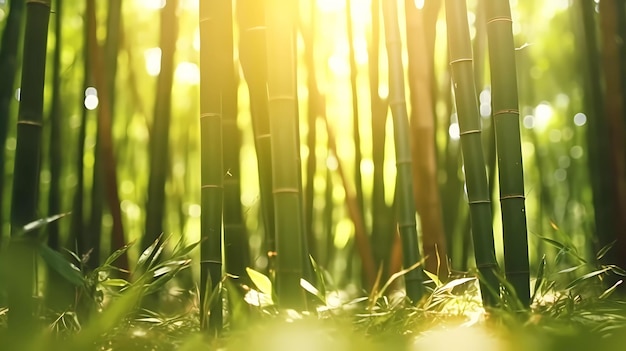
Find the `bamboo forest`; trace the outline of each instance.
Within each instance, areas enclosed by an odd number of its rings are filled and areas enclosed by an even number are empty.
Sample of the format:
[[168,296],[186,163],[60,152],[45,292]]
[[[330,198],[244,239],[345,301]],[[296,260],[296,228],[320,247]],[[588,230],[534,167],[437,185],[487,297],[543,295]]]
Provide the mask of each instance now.
[[623,350],[626,343],[626,89],[626,1],[613,0],[0,0],[0,350],[272,350],[569,350]]

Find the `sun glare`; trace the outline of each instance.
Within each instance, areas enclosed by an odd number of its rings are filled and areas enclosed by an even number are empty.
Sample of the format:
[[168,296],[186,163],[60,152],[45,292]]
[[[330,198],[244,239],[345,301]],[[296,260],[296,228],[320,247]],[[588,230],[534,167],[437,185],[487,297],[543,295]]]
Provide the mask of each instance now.
[[147,9],[156,10],[162,9],[165,5],[166,4],[166,0],[137,0],[137,1],[141,7],[143,7]]

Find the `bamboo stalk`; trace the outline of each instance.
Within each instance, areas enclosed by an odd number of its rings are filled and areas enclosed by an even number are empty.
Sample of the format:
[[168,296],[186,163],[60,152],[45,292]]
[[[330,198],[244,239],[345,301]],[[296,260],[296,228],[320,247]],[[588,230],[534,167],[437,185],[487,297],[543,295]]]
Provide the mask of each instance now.
[[145,230],[141,243],[142,250],[150,246],[163,232],[166,205],[165,186],[168,179],[170,154],[169,149],[172,107],[172,89],[175,64],[174,57],[176,50],[176,44],[178,36],[178,17],[176,13],[178,5],[178,0],[168,0],[160,13],[160,40],[159,45],[161,49],[160,72],[157,80],[155,101],[149,145],[149,167],[146,211]]
[[9,306],[8,321],[11,332],[18,340],[26,337],[36,326],[36,304],[34,299],[36,274],[35,256],[37,241],[37,233],[30,233],[26,236],[19,235],[26,224],[37,219],[41,149],[42,142],[43,109],[47,39],[50,11],[50,1],[32,1],[26,1],[26,20],[22,64],[21,90],[17,126],[17,141],[15,155],[11,213],[11,230],[12,240],[8,258],[17,269],[9,271],[8,302]]
[[223,78],[221,78],[222,84],[223,136],[224,168],[226,172],[224,183],[224,239],[226,272],[241,277],[245,282],[246,272],[245,268],[249,265],[249,251],[248,238],[242,212],[240,175],[241,175],[240,159],[241,139],[240,131],[237,125],[237,92],[238,84],[233,55],[233,35],[232,4],[229,0],[224,4],[223,15],[220,22],[220,48],[218,52],[221,56],[222,72]]
[[281,306],[301,310],[306,309],[306,299],[303,290],[300,286],[300,280],[303,276],[303,268],[304,258],[308,253],[303,252],[303,241],[305,239],[301,190],[300,142],[298,136],[298,119],[296,81],[295,30],[294,18],[297,13],[297,1],[284,2],[279,0],[269,0],[266,7],[267,35],[267,60],[268,74],[267,79],[271,140],[272,176],[276,232],[276,290]]
[[384,166],[384,154],[386,135],[387,109],[387,101],[382,99],[379,94],[379,56],[380,34],[380,0],[371,0],[371,31],[368,46],[368,68],[370,99],[372,141],[373,183],[371,205],[373,215],[372,222],[372,251],[376,265],[383,268],[383,277],[387,277],[389,273],[389,259],[394,230],[392,223],[393,219],[392,209],[385,203]]
[[265,0],[239,0],[237,4],[237,12],[240,29],[240,56],[241,64],[249,90],[251,115],[259,176],[260,193],[265,239],[265,245],[267,249],[268,264],[270,275],[274,275],[276,245],[275,240],[275,228],[274,201],[272,193],[271,144],[271,137],[269,123],[267,91],[267,59],[266,30],[264,14]]
[[467,17],[467,12],[465,0],[446,0],[446,18],[451,71],[461,138],[461,148],[464,161],[467,192],[470,210],[471,226],[474,244],[476,264],[479,272],[482,276],[481,285],[481,293],[484,306],[494,306],[497,297],[491,295],[490,288],[497,292],[499,285],[495,272],[497,265],[494,246],[491,203],[481,139],[481,129],[474,82],[473,63]]
[[528,246],[523,172],[520,131],[515,56],[515,50],[512,31],[512,23],[510,7],[508,0],[494,0],[487,7],[487,32],[489,39],[489,53],[491,76],[492,112],[496,138],[496,149],[498,160],[500,191],[500,200],[502,212],[505,274],[507,279],[516,291],[517,296],[525,307],[530,306],[530,284]]
[[[222,275],[222,224],[224,185],[222,123],[221,92],[221,83],[217,80],[221,75],[219,62],[215,60],[214,53],[219,42],[218,17],[225,15],[220,11],[224,1],[201,1],[199,17],[200,33],[200,98],[201,166],[201,236],[203,240],[201,247],[201,306],[205,306],[207,297],[219,287]],[[201,311],[201,326],[213,333],[219,333],[222,328],[222,298],[217,298],[210,307],[210,311]]]
[[[394,141],[396,153],[397,185],[397,211],[399,232],[402,240],[403,264],[405,268],[410,267],[421,260],[417,235],[415,202],[413,196],[412,169],[408,117],[405,98],[404,81],[404,76],[401,53],[401,41],[398,23],[397,6],[396,0],[383,0],[383,15],[389,67],[389,105],[392,113],[394,128]],[[422,267],[419,267],[404,274],[407,296],[416,303],[423,296],[423,288],[422,284],[423,276]]]
[[[113,222],[111,242],[111,252],[124,246],[125,242],[124,232],[119,198],[115,156],[113,147],[113,143],[111,113],[109,102],[109,92],[106,86],[106,76],[105,69],[102,59],[101,49],[98,43],[96,34],[97,22],[96,24],[95,0],[88,0],[86,10],[89,41],[89,52],[90,60],[93,64],[93,73],[95,84],[98,89],[99,102],[97,115],[98,125],[97,144],[99,144],[99,150],[102,163],[102,174],[104,181],[104,194]],[[118,260],[118,267],[127,270],[128,268],[128,258],[125,252]]]
[[[429,22],[425,21],[426,16],[436,16],[440,7],[439,3],[435,4],[433,8],[418,10],[413,1],[405,0],[405,6],[408,64],[410,100],[411,104],[410,118],[412,158],[414,186],[414,199],[421,223],[423,253],[426,258],[425,269],[432,273],[439,274],[443,277],[447,276],[448,268],[446,259],[447,247],[443,223],[442,209],[437,178],[437,162],[436,158],[434,100],[431,89],[434,75],[434,46],[427,45],[435,38],[435,22]],[[425,26],[432,23],[431,27]]]
[[[19,43],[19,39],[21,36],[25,1],[10,1],[8,14],[6,18],[4,30],[3,29],[0,50],[0,81],[3,82],[0,86],[0,150],[4,150],[8,133],[10,117],[10,108],[14,95],[15,81],[19,63],[17,58]],[[4,182],[0,182],[0,215],[1,223],[5,223],[4,199],[5,189]],[[6,163],[4,152],[0,152],[0,178],[4,179]],[[4,230],[4,226],[0,224],[0,244],[1,246]]]

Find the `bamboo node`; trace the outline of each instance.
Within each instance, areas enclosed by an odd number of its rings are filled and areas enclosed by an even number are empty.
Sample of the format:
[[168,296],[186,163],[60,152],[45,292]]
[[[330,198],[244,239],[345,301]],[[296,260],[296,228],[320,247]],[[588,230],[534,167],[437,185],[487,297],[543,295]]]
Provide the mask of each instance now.
[[499,115],[506,114],[515,114],[519,115],[519,110],[517,109],[502,109],[504,110],[500,110],[494,113],[493,114],[494,117]]
[[286,187],[284,188],[279,188],[273,189],[273,194],[284,193],[299,193],[299,189],[295,188],[292,188]]
[[511,17],[503,16],[497,16],[499,17],[495,17],[488,20],[487,23],[488,24],[501,21],[510,22],[512,23],[512,21]]
[[272,137],[270,133],[264,133],[266,134],[261,134],[257,135],[256,139],[258,140]]
[[42,123],[40,122],[31,121],[27,120],[22,120],[17,122],[18,125],[22,124],[23,125],[30,125],[38,127],[42,127]]
[[200,119],[208,118],[212,117],[216,117],[221,118],[222,116],[222,114],[220,113],[208,112],[210,113],[201,113],[200,115]]
[[279,101],[283,100],[288,101],[294,101],[295,99],[296,98],[292,95],[274,95],[276,96],[272,96],[268,97],[268,102],[275,101]]
[[515,199],[525,199],[525,197],[524,195],[516,194],[512,194],[510,195],[505,195],[500,197],[500,200]]
[[471,200],[473,201],[469,201],[467,202],[471,205],[472,204],[489,204],[492,202],[489,200]]
[[460,132],[459,135],[461,136],[471,134],[481,133],[481,130],[479,129],[471,129],[473,130],[468,130]]
[[478,264],[475,266],[479,269],[484,268],[497,268],[497,265],[494,263],[481,263],[483,264]]
[[205,260],[201,261],[201,263],[208,264],[217,264],[221,265],[222,263],[222,261],[220,260],[214,260],[208,259],[210,260]]
[[217,188],[219,189],[223,188],[223,186],[214,184],[210,184],[206,185],[202,185],[201,188],[202,189],[209,189],[213,188],[213,189]]
[[408,158],[406,159],[397,159],[396,161],[396,165],[409,164],[413,163],[412,162],[412,159]]
[[453,60],[450,61],[449,64],[452,65],[456,63],[467,62],[471,62],[474,60],[471,57],[469,58],[461,58]]

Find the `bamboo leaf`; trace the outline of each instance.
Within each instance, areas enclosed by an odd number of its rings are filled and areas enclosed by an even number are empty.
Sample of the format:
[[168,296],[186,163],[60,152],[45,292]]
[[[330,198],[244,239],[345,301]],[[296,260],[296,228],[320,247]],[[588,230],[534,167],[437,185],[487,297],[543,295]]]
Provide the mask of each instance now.
[[532,295],[531,296],[531,304],[535,298],[542,284],[543,284],[545,271],[546,261],[546,255],[544,254],[540,262],[537,273],[537,277],[535,283],[535,284]]
[[128,250],[134,243],[134,241],[130,242],[119,249],[118,249],[107,258],[102,266],[105,267],[112,266],[112,264]]
[[619,280],[612,286],[604,291],[598,298],[599,299],[605,299],[611,295],[617,288],[617,287],[623,283],[623,280]]
[[80,269],[79,269],[68,261],[58,252],[50,248],[45,244],[43,243],[39,245],[39,253],[48,266],[63,277],[69,282],[76,286],[82,286],[85,281]]
[[247,267],[246,270],[250,278],[259,291],[271,297],[273,293],[272,282],[268,277],[261,273],[253,269]]
[[426,270],[424,270],[424,273],[434,282],[436,287],[440,287],[442,284],[443,283],[439,280],[438,276]]
[[308,292],[317,297],[320,301],[326,305],[327,304],[325,298],[325,296],[314,286],[309,282],[304,279],[301,278],[300,283],[301,287],[304,289]]
[[455,279],[443,285],[438,289],[440,290],[446,291],[450,291],[456,287],[467,283],[476,280],[476,278],[472,277],[465,277],[467,278],[463,278]]
[[576,279],[569,284],[565,289],[566,290],[572,289],[573,288],[582,282],[591,278],[598,276],[607,272],[611,270],[611,268],[609,267],[605,267],[605,268],[588,273]]
[[596,255],[596,258],[598,261],[602,259],[610,249],[612,249],[615,244],[616,244],[616,240],[614,240],[614,241],[606,245],[599,250]]
[[50,223],[54,222],[70,214],[70,212],[66,212],[68,213],[63,213],[36,220],[29,223],[23,226],[21,231],[16,235],[21,235],[44,227]]

